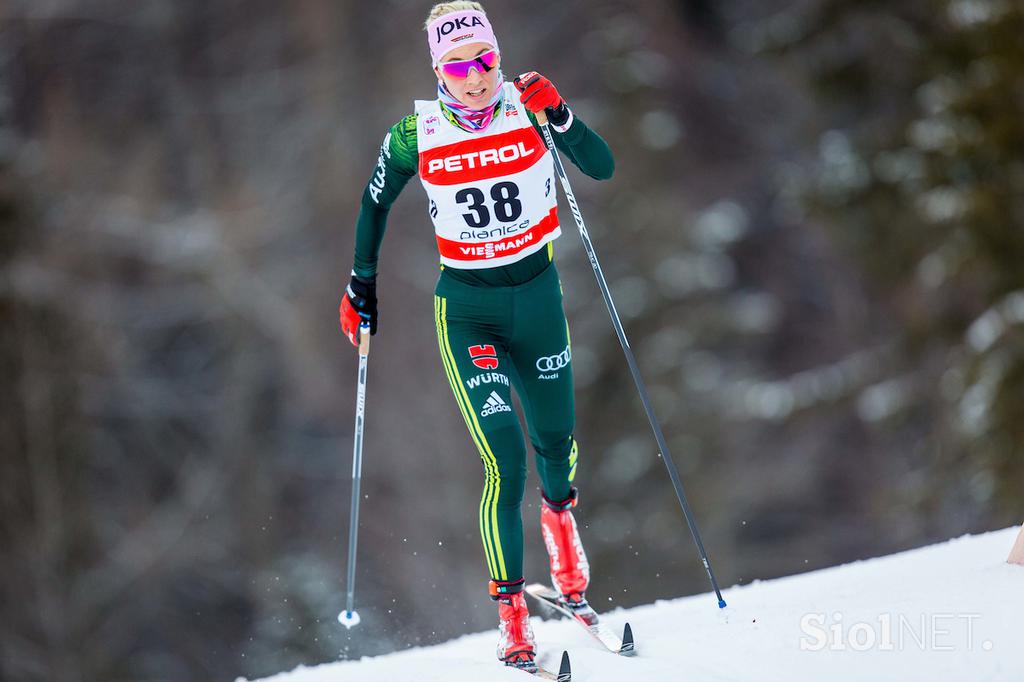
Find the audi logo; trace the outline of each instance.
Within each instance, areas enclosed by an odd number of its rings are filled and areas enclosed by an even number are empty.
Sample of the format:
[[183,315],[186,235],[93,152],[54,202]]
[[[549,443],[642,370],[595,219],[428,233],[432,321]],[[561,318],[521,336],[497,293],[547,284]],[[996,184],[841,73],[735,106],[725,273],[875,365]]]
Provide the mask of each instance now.
[[559,370],[569,365],[571,358],[571,352],[568,344],[565,349],[560,353],[552,356],[540,357],[536,362],[537,369],[541,372],[550,372]]

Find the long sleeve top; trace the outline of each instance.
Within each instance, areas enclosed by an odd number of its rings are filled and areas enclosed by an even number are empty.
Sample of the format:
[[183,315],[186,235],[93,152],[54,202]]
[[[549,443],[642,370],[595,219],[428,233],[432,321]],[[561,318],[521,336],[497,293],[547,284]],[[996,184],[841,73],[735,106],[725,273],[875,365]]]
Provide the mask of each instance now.
[[[379,254],[390,208],[407,183],[418,172],[417,120],[414,114],[405,117],[391,127],[382,144],[376,167],[363,193],[357,224],[353,273],[362,277],[371,277],[377,274]],[[607,143],[575,115],[570,126],[562,133],[550,127],[555,145],[565,156],[585,174],[599,180],[609,179],[614,171],[614,161]],[[552,250],[548,247],[515,263],[498,267],[473,270],[461,270],[446,266],[447,273],[472,284],[487,286],[514,286],[529,280],[545,268],[552,258]],[[529,119],[538,133],[542,135],[535,116],[529,112]]]

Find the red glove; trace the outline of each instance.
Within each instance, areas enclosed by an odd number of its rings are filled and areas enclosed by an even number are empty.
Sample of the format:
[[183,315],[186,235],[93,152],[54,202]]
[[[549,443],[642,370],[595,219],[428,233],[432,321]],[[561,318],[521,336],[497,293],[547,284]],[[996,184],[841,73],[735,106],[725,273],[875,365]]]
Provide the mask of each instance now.
[[339,309],[339,317],[343,331],[353,345],[358,346],[360,341],[360,325],[369,324],[371,336],[377,332],[377,302],[375,282],[375,277],[369,278],[362,278],[353,274],[351,281],[342,298]]
[[562,103],[562,99],[557,90],[550,80],[534,71],[530,71],[521,75],[514,79],[514,83],[521,93],[521,101],[532,113],[537,113],[545,109],[557,109]]
[[362,321],[357,311],[352,305],[347,295],[342,298],[339,311],[340,322],[344,333],[353,345],[359,346],[359,327]]

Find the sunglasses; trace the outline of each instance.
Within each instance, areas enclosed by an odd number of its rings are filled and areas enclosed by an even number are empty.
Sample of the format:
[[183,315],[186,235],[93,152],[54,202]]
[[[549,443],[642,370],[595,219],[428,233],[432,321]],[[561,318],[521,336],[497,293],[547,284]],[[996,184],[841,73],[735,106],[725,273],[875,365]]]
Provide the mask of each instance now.
[[467,78],[471,69],[476,69],[481,75],[490,71],[497,65],[498,59],[498,53],[494,50],[489,50],[474,58],[467,60],[444,62],[439,65],[442,71],[447,75],[454,78],[463,79]]

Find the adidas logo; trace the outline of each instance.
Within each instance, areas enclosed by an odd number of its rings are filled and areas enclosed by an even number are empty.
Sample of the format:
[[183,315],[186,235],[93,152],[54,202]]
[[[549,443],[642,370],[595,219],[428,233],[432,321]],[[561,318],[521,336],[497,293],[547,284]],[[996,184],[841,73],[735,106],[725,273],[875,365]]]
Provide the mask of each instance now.
[[503,401],[501,397],[494,391],[492,391],[485,402],[482,410],[480,414],[482,417],[486,417],[492,414],[500,412],[511,412],[511,407]]

